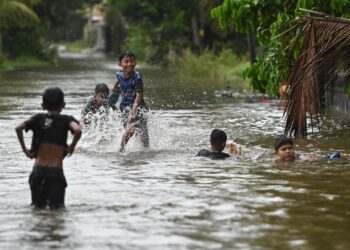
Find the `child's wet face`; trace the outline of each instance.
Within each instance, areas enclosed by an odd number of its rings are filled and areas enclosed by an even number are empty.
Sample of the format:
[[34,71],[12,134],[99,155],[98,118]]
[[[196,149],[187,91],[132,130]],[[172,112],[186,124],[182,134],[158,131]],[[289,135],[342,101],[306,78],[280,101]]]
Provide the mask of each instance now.
[[97,103],[102,104],[106,102],[107,98],[107,93],[103,92],[97,92],[95,95],[95,101],[96,99]]
[[293,161],[295,157],[293,145],[291,144],[284,144],[286,145],[282,145],[276,152],[276,154],[281,160],[288,161]]
[[136,64],[136,62],[135,58],[131,57],[124,57],[121,62],[120,61],[118,65],[122,68],[124,72],[128,73],[132,72],[135,68]]

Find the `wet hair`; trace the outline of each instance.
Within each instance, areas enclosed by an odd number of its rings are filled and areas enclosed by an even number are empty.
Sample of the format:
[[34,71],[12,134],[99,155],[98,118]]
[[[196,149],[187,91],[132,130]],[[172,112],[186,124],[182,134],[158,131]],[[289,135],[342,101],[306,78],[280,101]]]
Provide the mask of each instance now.
[[136,55],[132,52],[130,51],[126,51],[128,52],[124,52],[119,55],[118,60],[119,63],[123,61],[122,60],[126,57],[127,57],[131,58],[136,59]]
[[55,110],[59,110],[64,104],[64,94],[62,90],[60,88],[56,87],[46,88],[42,96],[43,104],[47,110],[51,111]]
[[109,90],[108,86],[104,83],[98,83],[97,85],[96,83],[95,90],[95,94],[99,93],[100,92],[106,93],[107,95],[109,94]]
[[276,152],[281,146],[286,145],[293,145],[293,140],[285,135],[281,135],[277,137],[275,141],[275,145],[274,145]]
[[210,136],[210,141],[211,145],[216,147],[221,146],[224,142],[226,145],[227,137],[226,133],[222,130],[218,129],[213,129]]

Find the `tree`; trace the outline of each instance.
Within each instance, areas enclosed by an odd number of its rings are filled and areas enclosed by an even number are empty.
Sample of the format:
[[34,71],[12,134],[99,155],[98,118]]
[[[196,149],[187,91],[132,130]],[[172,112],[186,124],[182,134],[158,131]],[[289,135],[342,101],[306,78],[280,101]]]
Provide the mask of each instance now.
[[[305,136],[307,131],[307,112],[318,121],[318,114],[323,101],[324,91],[327,86],[327,81],[332,80],[338,71],[342,62],[334,63],[336,58],[344,60],[349,57],[348,44],[341,44],[348,41],[348,29],[343,27],[336,33],[332,33],[339,25],[318,24],[318,30],[314,32],[313,22],[308,22],[304,25],[298,25],[299,20],[304,20],[305,12],[301,13],[302,8],[316,9],[334,16],[348,16],[350,12],[350,0],[311,1],[300,0],[294,1],[232,0],[225,0],[222,5],[212,10],[212,15],[218,19],[221,26],[233,25],[242,32],[252,27],[257,31],[260,44],[262,49],[257,61],[244,74],[251,79],[252,88],[275,95],[282,81],[288,80],[291,91],[285,111],[287,115],[285,133],[292,133],[296,136]],[[326,50],[321,48],[330,45]],[[287,40],[284,34],[289,34]],[[332,71],[326,73],[325,69]],[[345,27],[350,24],[346,22]]]
[[[178,51],[182,48],[190,48],[198,52],[210,46],[215,43],[214,39],[223,40],[227,38],[217,34],[213,27],[216,28],[217,24],[214,19],[210,18],[210,10],[221,2],[220,0],[156,0],[150,1],[128,0],[106,0],[107,23],[111,28],[112,26],[119,27],[116,23],[121,20],[118,16],[123,16],[123,20],[127,23],[128,31],[126,47],[134,42],[142,41],[151,48],[151,56],[157,60],[162,59],[168,53],[169,48]],[[147,51],[147,48],[141,44],[139,50]]]
[[294,21],[292,27],[284,33],[286,42],[291,39],[295,41],[292,46],[288,51],[292,55],[293,49],[298,43],[302,44],[300,54],[293,65],[293,68],[287,82],[288,88],[288,98],[285,99],[286,105],[285,111],[286,117],[286,122],[285,133],[293,134],[296,136],[307,136],[307,116],[311,121],[311,127],[314,120],[318,124],[320,109],[324,104],[326,91],[333,93],[335,87],[345,87],[345,79],[348,79],[350,75],[350,19],[338,18],[326,16],[314,11],[308,11],[317,16],[306,16]]
[[[294,0],[290,1],[274,0],[225,0],[221,5],[213,9],[211,13],[213,17],[217,19],[219,23],[222,27],[233,26],[238,32],[248,32],[251,28],[257,35],[257,39],[261,47],[257,60],[245,73],[246,77],[250,78],[252,88],[273,95],[277,95],[278,89],[282,79],[287,79],[290,73],[291,67],[293,62],[285,55],[285,49],[291,44],[284,44],[284,48],[281,47],[283,39],[278,35],[289,28],[288,21],[298,18],[305,13],[300,13],[299,8],[316,9],[322,12],[332,15],[345,17],[350,14],[350,0],[331,0],[327,1],[307,0]],[[295,57],[297,57],[299,51],[297,46],[295,52]]]
[[26,25],[26,22],[29,21],[37,23],[39,22],[39,18],[35,12],[26,5],[23,3],[18,1],[12,0],[0,0],[0,54],[1,56],[3,50],[2,47],[2,35],[4,31],[5,28],[19,24]]

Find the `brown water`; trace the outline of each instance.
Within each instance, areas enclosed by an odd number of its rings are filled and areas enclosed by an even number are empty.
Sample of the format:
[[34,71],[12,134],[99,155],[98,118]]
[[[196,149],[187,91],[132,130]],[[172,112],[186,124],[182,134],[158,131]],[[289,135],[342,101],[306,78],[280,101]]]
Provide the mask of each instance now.
[[[322,159],[311,162],[298,162],[283,166],[276,165],[272,149],[274,137],[284,131],[282,113],[274,106],[260,103],[258,97],[242,95],[238,98],[216,99],[212,92],[221,85],[213,86],[202,83],[178,81],[175,75],[158,68],[141,67],[145,83],[145,94],[151,109],[149,124],[151,148],[144,151],[137,137],[131,140],[125,153],[119,153],[117,147],[122,129],[119,114],[112,115],[105,124],[96,124],[97,128],[85,132],[73,156],[65,160],[65,173],[68,180],[65,211],[33,210],[29,207],[30,193],[27,181],[33,162],[25,158],[15,136],[14,126],[40,111],[41,93],[46,86],[59,86],[65,91],[67,104],[64,113],[79,117],[84,100],[92,91],[95,83],[105,81],[111,86],[114,80],[114,63],[103,58],[88,58],[64,59],[58,66],[50,69],[18,71],[0,75],[0,148],[1,152],[0,189],[0,249],[225,249],[350,249],[350,165],[348,156],[337,160]],[[327,114],[322,121],[322,130],[314,133],[307,139],[295,142],[297,151],[321,154],[337,151],[349,153],[350,139],[349,118],[339,114]],[[223,161],[215,161],[193,157],[199,149],[208,147],[209,133],[214,128],[222,128],[243,147],[243,156]],[[25,141],[30,142],[29,132]]]

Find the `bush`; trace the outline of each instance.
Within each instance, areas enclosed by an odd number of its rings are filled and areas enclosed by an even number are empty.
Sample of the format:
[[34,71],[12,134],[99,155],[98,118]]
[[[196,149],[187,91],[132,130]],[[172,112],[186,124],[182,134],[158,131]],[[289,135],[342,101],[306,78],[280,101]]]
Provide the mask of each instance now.
[[137,27],[132,28],[128,34],[125,40],[125,42],[123,48],[124,51],[132,51],[136,56],[138,60],[143,61],[147,61],[151,55],[152,53],[151,38],[149,33],[145,29],[140,26],[135,26]]
[[229,49],[224,49],[217,55],[207,50],[198,55],[195,54],[186,48],[180,56],[171,58],[169,63],[181,78],[190,80],[195,79],[202,82],[210,82],[221,85],[221,86],[228,81],[234,83],[234,86],[245,89],[249,87],[247,82],[243,80],[242,76],[243,72],[249,65],[247,58],[239,58]]

